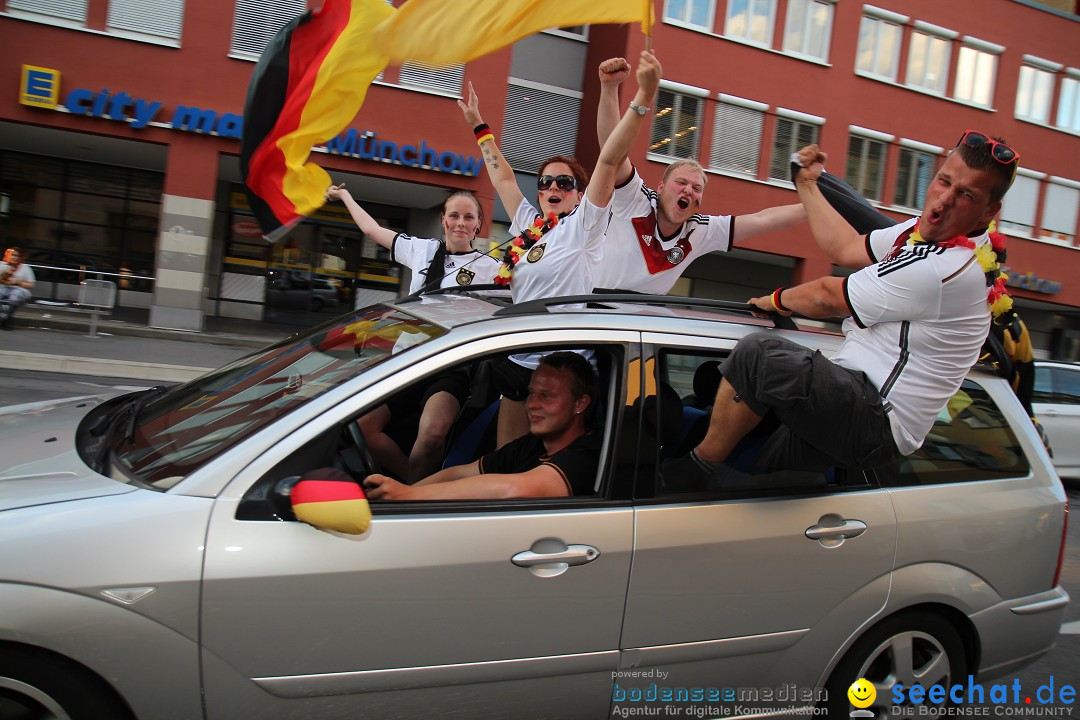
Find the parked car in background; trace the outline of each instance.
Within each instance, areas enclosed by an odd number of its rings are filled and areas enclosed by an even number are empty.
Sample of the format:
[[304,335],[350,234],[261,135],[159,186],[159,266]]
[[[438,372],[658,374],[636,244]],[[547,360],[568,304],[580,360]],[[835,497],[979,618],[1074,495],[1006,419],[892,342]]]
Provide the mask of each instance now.
[[[874,717],[892,717],[891,684],[986,681],[1030,663],[1054,646],[1069,598],[1059,583],[1067,516],[1066,494],[1031,423],[1004,379],[974,368],[917,453],[879,471],[776,472],[713,488],[672,481],[662,463],[693,448],[707,424],[709,412],[685,398],[749,332],[767,331],[831,354],[841,342],[836,334],[751,318],[745,304],[608,294],[511,305],[502,299],[464,292],[401,298],[344,315],[183,385],[112,397],[92,396],[9,408],[0,414],[0,702],[0,717],[276,719],[439,718],[601,718],[643,707],[648,698],[691,688],[793,689],[763,701],[774,718],[825,705],[831,717],[848,717],[847,688],[860,676],[877,687]],[[360,481],[376,468],[356,418],[453,370],[469,373],[472,390],[450,435],[447,463],[471,462],[492,446],[498,397],[490,378],[490,363],[511,353],[591,349],[600,378],[592,429],[602,446],[593,492],[562,498],[423,502],[372,502],[373,521],[362,535],[346,535],[297,521],[288,494],[298,474],[334,466]],[[718,709],[711,695],[679,706],[710,706],[694,716],[743,716],[760,707],[749,700]]]
[[1047,434],[1053,454],[1053,463],[1060,476],[1080,479],[1080,363],[1060,361],[1035,361],[1035,380],[1033,398],[1033,409],[1037,418]]
[[339,304],[337,287],[329,280],[303,271],[289,270],[270,270],[267,276],[266,287],[266,305],[286,309],[310,310],[314,312],[337,309]]

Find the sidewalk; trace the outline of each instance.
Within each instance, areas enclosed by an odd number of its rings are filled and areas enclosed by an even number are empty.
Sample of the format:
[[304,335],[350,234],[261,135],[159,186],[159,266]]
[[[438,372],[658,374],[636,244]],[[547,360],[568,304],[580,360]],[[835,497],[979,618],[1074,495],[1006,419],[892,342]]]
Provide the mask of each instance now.
[[99,377],[126,378],[163,382],[184,382],[287,337],[300,329],[271,323],[212,317],[205,318],[206,327],[202,333],[148,327],[149,310],[119,307],[113,315],[98,319],[97,337],[89,337],[90,317],[28,305],[17,310],[11,332],[0,332],[0,368],[66,373]]

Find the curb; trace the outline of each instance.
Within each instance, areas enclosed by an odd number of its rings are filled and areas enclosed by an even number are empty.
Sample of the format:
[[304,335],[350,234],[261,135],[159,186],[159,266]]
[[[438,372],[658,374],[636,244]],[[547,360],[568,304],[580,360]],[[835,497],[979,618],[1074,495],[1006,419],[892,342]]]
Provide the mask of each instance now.
[[0,351],[0,365],[10,370],[24,370],[72,374],[79,375],[164,382],[185,382],[196,378],[214,369],[177,365],[126,361],[96,358],[80,358],[65,356],[14,351]]
[[[189,341],[194,340],[211,344],[245,347],[260,349],[280,341],[286,334],[278,337],[264,336],[248,336],[235,334],[164,329],[107,320],[98,320],[97,331],[102,334],[141,337],[157,339]],[[52,316],[49,312],[21,312],[14,318],[18,326],[29,328],[36,327],[86,333],[89,331],[89,320],[79,320]]]

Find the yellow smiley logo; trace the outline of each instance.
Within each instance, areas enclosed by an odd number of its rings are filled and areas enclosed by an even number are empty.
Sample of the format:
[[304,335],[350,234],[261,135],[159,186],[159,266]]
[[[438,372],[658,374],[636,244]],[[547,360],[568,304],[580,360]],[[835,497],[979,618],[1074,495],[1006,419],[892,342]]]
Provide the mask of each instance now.
[[850,702],[854,707],[862,709],[866,708],[872,704],[876,698],[876,691],[873,685],[864,678],[860,678],[851,685],[848,690],[848,697]]

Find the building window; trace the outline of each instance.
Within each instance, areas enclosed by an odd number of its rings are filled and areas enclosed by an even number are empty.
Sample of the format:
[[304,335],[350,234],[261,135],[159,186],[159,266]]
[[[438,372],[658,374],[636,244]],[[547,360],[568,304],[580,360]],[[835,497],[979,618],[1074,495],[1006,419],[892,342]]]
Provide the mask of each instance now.
[[715,0],[666,0],[664,15],[665,20],[694,26],[708,31],[712,30],[713,16],[713,9],[715,5]]
[[935,175],[937,160],[937,154],[902,146],[900,150],[896,184],[893,200],[893,205],[922,210],[924,205],[927,190]]
[[768,105],[732,98],[726,100],[723,95],[717,105],[709,169],[743,173],[755,177],[758,169],[765,111]]
[[579,25],[577,26],[567,26],[554,29],[545,30],[546,33],[562,36],[567,36],[583,40],[588,38],[588,25]]
[[464,72],[464,65],[456,65],[445,67],[434,67],[420,63],[406,62],[400,68],[399,83],[403,86],[407,86],[447,93],[454,95],[461,95],[462,91]]
[[854,134],[850,136],[846,170],[846,180],[855,190],[868,199],[876,201],[881,201],[888,142]]
[[807,56],[824,61],[828,59],[833,13],[833,3],[829,0],[789,0],[783,47],[785,52]]
[[864,15],[861,21],[857,53],[857,70],[861,73],[889,81],[896,81],[898,59],[902,29],[900,25],[879,17]]
[[683,25],[689,25],[709,31],[713,30],[713,10],[717,0],[668,0],[664,5],[664,17],[665,21]]
[[[938,95],[945,95],[950,61],[951,37],[944,34],[950,31],[934,32],[929,25],[917,25],[911,36],[906,79],[906,85],[923,89]],[[951,33],[953,38],[957,33]]]
[[767,46],[771,45],[775,18],[776,0],[729,0],[727,16],[725,27],[725,35],[759,45]]
[[276,33],[286,24],[307,10],[307,0],[237,0],[229,54],[252,59],[258,58]]
[[1078,217],[1078,209],[1080,209],[1080,183],[1062,178],[1051,177],[1048,183],[1042,211],[1042,237],[1053,240],[1075,243]]
[[787,111],[778,110],[778,115],[773,143],[769,178],[788,181],[791,177],[791,156],[804,146],[819,142],[820,126],[823,120],[819,118],[812,119],[808,116],[802,117],[790,117],[782,114]]
[[7,0],[7,10],[18,10],[35,13],[61,19],[85,23],[87,15],[87,0]]
[[109,29],[136,32],[179,41],[183,22],[184,0],[110,0],[107,20]]
[[[24,249],[28,263],[49,266],[100,270],[106,272],[125,272],[145,276],[154,275],[156,245],[161,217],[160,205],[164,180],[164,173],[0,150],[0,193],[10,198],[9,214],[3,220],[5,237],[17,238]],[[47,296],[55,291],[43,284],[53,282],[77,287],[81,273],[42,269],[36,272],[42,294]],[[128,289],[152,290],[148,281],[131,280]]]
[[1060,128],[1080,133],[1080,72],[1073,77],[1072,73],[1077,72],[1070,68],[1067,75],[1062,80],[1059,99],[1056,125]]
[[1039,187],[1040,179],[1045,176],[1040,173],[1034,173],[1021,168],[1018,172],[1011,187],[1002,201],[1002,208],[999,219],[999,228],[1034,238],[1035,211],[1038,206]]
[[657,94],[656,108],[650,138],[649,152],[677,159],[696,159],[698,154],[699,132],[703,103],[701,98],[667,89],[661,88]]
[[1044,123],[1049,120],[1050,106],[1054,84],[1054,74],[1045,70],[1028,65],[1023,65],[1020,69],[1019,83],[1016,97],[1015,116],[1021,118],[1035,122]]
[[991,107],[996,76],[998,53],[992,52],[988,44],[982,47],[972,44],[969,38],[965,38],[965,44],[959,51],[953,96],[957,99],[985,107]]
[[[576,152],[577,129],[580,115],[581,93],[553,87],[540,88],[534,83],[511,78],[508,85],[503,130],[500,140],[500,149],[511,167],[522,172],[537,172],[545,159],[555,154],[572,155]],[[537,143],[537,138],[544,138],[542,143]]]

